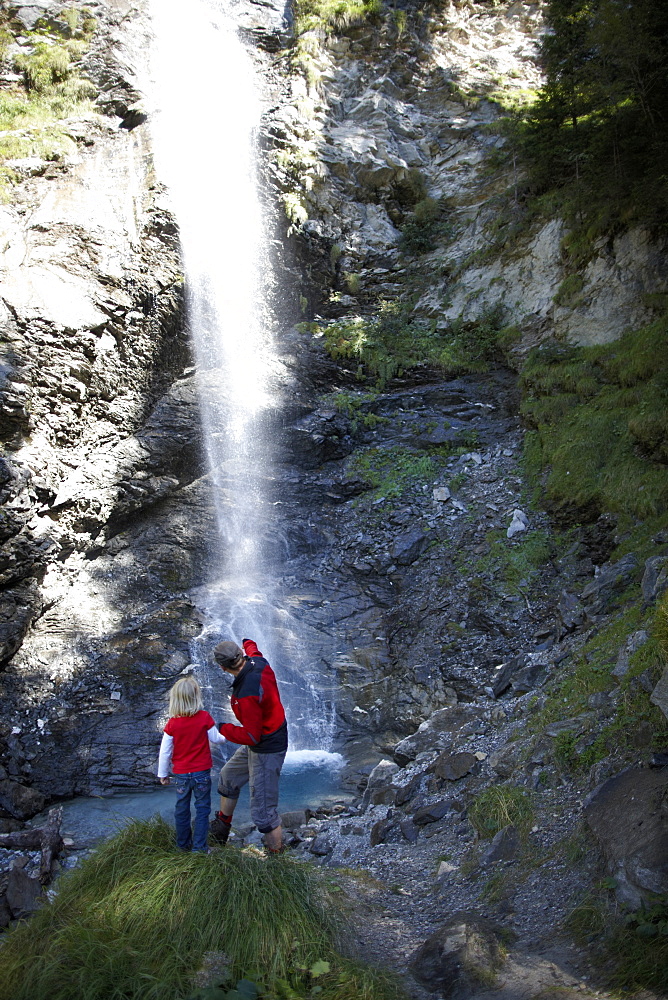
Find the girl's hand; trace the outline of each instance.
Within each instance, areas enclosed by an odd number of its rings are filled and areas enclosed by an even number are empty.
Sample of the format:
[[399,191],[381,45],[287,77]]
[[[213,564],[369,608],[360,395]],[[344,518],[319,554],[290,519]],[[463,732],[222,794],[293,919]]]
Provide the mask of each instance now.
[[159,779],[161,784],[164,785],[169,785],[170,783],[170,779],[167,775],[167,777],[162,777]]

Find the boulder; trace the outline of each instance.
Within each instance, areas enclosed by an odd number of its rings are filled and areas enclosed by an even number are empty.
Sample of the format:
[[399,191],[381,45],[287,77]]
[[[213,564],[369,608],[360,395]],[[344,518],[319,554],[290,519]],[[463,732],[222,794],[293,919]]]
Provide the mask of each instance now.
[[481,857],[481,863],[484,865],[493,864],[502,861],[511,861],[516,857],[520,847],[520,838],[517,830],[514,826],[509,825],[497,832],[491,843],[483,853]]
[[629,553],[614,563],[606,564],[600,568],[600,572],[584,589],[581,596],[583,602],[593,604],[602,609],[614,594],[623,591],[631,581],[637,568],[637,556],[633,553]]
[[429,767],[428,772],[446,780],[455,781],[470,773],[478,761],[474,754],[465,751],[453,753],[445,750]]
[[482,986],[488,988],[493,985],[502,958],[496,931],[493,924],[475,914],[464,911],[456,914],[432,934],[421,946],[411,959],[409,966],[411,972],[418,982],[432,992],[437,992],[449,1000],[465,1000],[480,991]]
[[368,791],[385,786],[390,782],[392,778],[399,770],[399,766],[393,761],[382,759],[373,769],[369,775],[367,786]]
[[395,539],[391,547],[390,552],[393,560],[397,565],[404,566],[414,563],[425,550],[429,541],[429,537],[420,528],[403,534]]
[[0,809],[13,818],[19,820],[27,820],[41,811],[45,805],[45,798],[38,790],[24,786],[10,779],[0,781]]
[[448,800],[440,800],[435,803],[421,807],[417,810],[413,816],[413,822],[418,826],[423,826],[437,821],[443,818],[450,809],[450,804]]
[[19,919],[29,916],[37,908],[42,891],[42,887],[38,879],[32,878],[23,870],[23,865],[27,862],[23,858],[20,862],[15,861],[9,875],[6,893],[6,899],[13,919]]
[[525,513],[519,509],[515,509],[512,515],[512,519],[506,533],[509,539],[513,537],[517,534],[526,531],[528,527],[528,520]]
[[668,769],[651,769],[629,768],[603,782],[587,798],[584,805],[585,818],[601,845],[610,874],[617,880],[616,894],[620,902],[635,909],[653,894],[664,894],[668,892]]
[[6,928],[9,924],[12,918],[11,911],[5,894],[0,897],[0,929]]
[[527,654],[519,654],[497,667],[497,672],[491,686],[494,697],[497,698],[510,688],[512,679],[517,672],[526,666],[529,658]]
[[418,841],[419,831],[411,819],[406,819],[400,822],[400,829],[403,836],[409,843],[414,844]]
[[478,715],[475,710],[467,706],[459,705],[453,705],[439,710],[431,715],[429,719],[422,723],[416,732],[400,741],[394,748],[393,757],[400,766],[405,766],[415,759],[419,753],[439,748],[444,749],[444,744],[448,734],[456,733],[472,722],[478,720]]
[[332,837],[322,834],[316,836],[309,847],[309,852],[318,857],[324,857],[330,854],[334,848],[334,841]]
[[293,830],[300,827],[305,826],[308,821],[307,811],[303,810],[292,810],[281,814],[281,823],[284,828],[289,830]]
[[566,632],[570,632],[583,623],[585,619],[585,614],[581,603],[575,595],[565,590],[563,590],[560,596],[558,607],[559,618]]
[[389,835],[397,828],[396,822],[390,814],[388,816],[376,822],[373,826],[370,833],[370,845],[373,847],[385,842],[389,839]]

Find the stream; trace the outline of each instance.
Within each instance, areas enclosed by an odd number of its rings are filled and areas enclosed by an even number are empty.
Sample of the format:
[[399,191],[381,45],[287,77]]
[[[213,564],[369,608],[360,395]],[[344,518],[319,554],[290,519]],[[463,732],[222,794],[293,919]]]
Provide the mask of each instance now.
[[[158,814],[173,824],[175,795],[173,778],[169,787],[157,786],[154,791],[119,793],[109,796],[79,797],[60,803],[63,811],[62,833],[73,840],[76,849],[89,847],[105,837],[112,835],[133,819],[146,820]],[[279,810],[284,812],[332,805],[337,802],[347,802],[353,797],[350,791],[342,789],[340,779],[344,760],[341,754],[315,750],[298,750],[288,752],[281,776]],[[249,808],[248,785],[242,791],[235,815],[235,828],[252,825]],[[218,808],[218,798],[216,793],[217,767],[212,772],[212,812]],[[31,821],[31,826],[42,826],[49,811],[45,810]]]

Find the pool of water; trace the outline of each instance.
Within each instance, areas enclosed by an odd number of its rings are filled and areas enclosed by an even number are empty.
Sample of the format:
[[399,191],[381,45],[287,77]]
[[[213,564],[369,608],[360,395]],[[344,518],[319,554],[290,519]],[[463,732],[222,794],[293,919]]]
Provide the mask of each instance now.
[[[76,847],[92,844],[103,837],[111,835],[132,819],[147,819],[157,814],[173,823],[175,791],[173,782],[169,787],[157,786],[155,790],[116,794],[106,797],[78,797],[61,803],[63,811],[62,834],[73,838]],[[340,777],[345,761],[340,754],[317,750],[289,751],[281,774],[279,809],[282,813],[294,809],[313,808],[351,799],[351,793],[341,788]],[[235,826],[251,823],[247,785],[242,791],[235,813]],[[216,769],[212,773],[213,784],[212,811],[219,807],[219,800],[215,789]],[[42,817],[35,817],[31,825],[40,826]]]

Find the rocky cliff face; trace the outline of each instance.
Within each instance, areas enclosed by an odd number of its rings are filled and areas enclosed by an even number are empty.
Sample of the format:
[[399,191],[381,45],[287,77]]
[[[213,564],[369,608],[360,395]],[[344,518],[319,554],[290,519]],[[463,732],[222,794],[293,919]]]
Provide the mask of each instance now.
[[[456,321],[474,321],[497,309],[503,323],[519,327],[525,347],[552,336],[581,344],[605,343],[652,318],[650,294],[666,291],[666,244],[640,229],[595,245],[583,274],[574,282],[563,249],[564,225],[558,220],[542,221],[515,233],[521,212],[517,199],[522,178],[516,166],[493,169],[494,154],[504,143],[495,125],[504,109],[528,100],[541,83],[536,58],[542,27],[540,3],[518,2],[501,6],[446,2],[429,9],[429,16],[408,6],[393,17],[327,37],[314,30],[301,36],[290,82],[291,100],[273,116],[268,139],[274,146],[274,173],[289,215],[298,228],[307,278],[303,294],[311,311],[329,316],[368,311],[372,302],[410,293],[416,298],[415,314],[444,332]],[[400,231],[418,202],[427,196],[441,203],[441,229],[437,244],[414,264],[399,253]]]
[[[10,778],[36,782],[58,796],[89,786],[95,769],[124,770],[95,760],[93,731],[104,722],[113,745],[124,725],[124,675],[140,686],[159,660],[163,675],[177,673],[188,659],[173,641],[188,634],[187,615],[163,602],[146,615],[148,593],[142,582],[172,571],[162,564],[170,539],[137,541],[132,556],[116,537],[129,518],[140,522],[201,473],[192,379],[177,380],[188,364],[177,231],[153,172],[147,130],[126,115],[137,97],[133,51],[145,26],[129,3],[95,4],[98,27],[84,59],[84,71],[96,86],[98,108],[63,123],[70,140],[68,152],[53,161],[33,156],[8,161],[16,182],[8,202],[1,207],[2,247],[2,466],[3,529],[1,614],[3,723],[0,737]],[[67,36],[69,26],[58,17],[62,5],[41,3],[33,6],[3,5],[16,38],[7,60],[35,45],[30,30],[43,24],[51,41]],[[179,622],[166,646],[157,634],[171,617]],[[138,614],[143,623],[138,639],[131,634]],[[18,78],[9,73],[3,83],[11,92]]]

